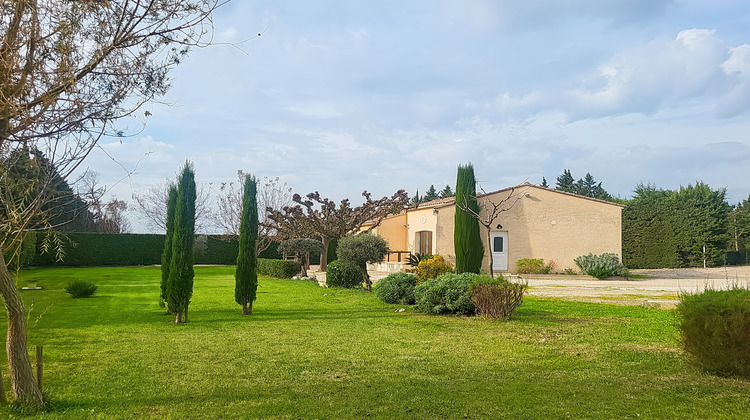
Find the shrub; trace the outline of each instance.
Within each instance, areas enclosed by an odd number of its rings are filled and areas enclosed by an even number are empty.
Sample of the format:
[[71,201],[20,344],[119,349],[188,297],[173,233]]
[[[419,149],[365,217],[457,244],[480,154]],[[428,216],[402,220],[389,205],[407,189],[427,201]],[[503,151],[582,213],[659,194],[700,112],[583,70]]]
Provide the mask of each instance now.
[[498,281],[475,281],[470,290],[472,302],[476,308],[477,313],[484,317],[503,320],[510,319],[515,311],[522,303],[524,294],[527,288],[527,284],[510,283],[501,277]]
[[543,259],[521,259],[517,261],[518,273],[521,274],[547,274],[544,271],[545,267]]
[[67,285],[65,289],[66,292],[71,295],[72,298],[87,298],[93,296],[98,288],[96,285],[91,282],[83,280],[76,280]]
[[264,275],[277,278],[291,278],[301,271],[301,267],[300,262],[276,259],[265,259],[259,258],[257,261],[257,265],[258,273]]
[[447,273],[451,273],[454,271],[454,267],[450,263],[446,262],[442,256],[438,255],[434,255],[427,259],[421,261],[418,265],[416,270],[417,280],[417,284],[423,283],[424,281],[436,278],[441,275]]
[[378,282],[375,287],[376,294],[381,301],[392,304],[405,304],[410,305],[415,303],[414,292],[417,278],[414,274],[402,273],[395,273],[389,275]]
[[431,258],[433,256],[430,254],[410,253],[408,259],[407,264],[412,267],[417,267],[421,261]]
[[584,274],[588,274],[601,280],[613,276],[619,276],[628,277],[628,270],[621,262],[620,264],[617,254],[610,253],[606,253],[599,255],[594,255],[590,253],[587,255],[577,257],[574,261]]
[[470,273],[455,274],[451,273],[446,273],[436,278],[428,280],[421,284],[415,287],[414,292],[415,300],[418,310],[430,314],[459,314],[470,315],[475,313],[475,307],[471,300],[470,291],[471,286],[480,276],[476,274]]
[[683,348],[689,355],[692,363],[706,372],[726,376],[735,375],[750,379],[750,291],[746,288],[736,287],[729,290],[706,290],[701,293],[682,294],[677,309],[679,319],[678,324]]
[[330,287],[355,288],[361,288],[364,280],[362,272],[358,266],[338,260],[336,260],[328,264],[326,275],[326,284]]

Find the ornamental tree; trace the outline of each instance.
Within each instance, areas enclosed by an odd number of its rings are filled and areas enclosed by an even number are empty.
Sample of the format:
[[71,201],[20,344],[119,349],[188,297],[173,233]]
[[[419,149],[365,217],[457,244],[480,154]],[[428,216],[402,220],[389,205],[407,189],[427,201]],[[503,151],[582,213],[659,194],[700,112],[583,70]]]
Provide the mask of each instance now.
[[339,241],[337,252],[339,261],[352,264],[358,267],[361,271],[363,275],[366,291],[372,291],[372,282],[367,271],[367,263],[376,263],[382,261],[388,252],[388,246],[386,240],[380,236],[368,233],[346,236]]
[[[341,238],[349,234],[360,231],[365,223],[372,222],[372,226],[364,231],[369,232],[381,222],[388,215],[398,213],[408,205],[408,195],[404,190],[400,190],[390,197],[384,197],[378,200],[373,200],[370,193],[363,191],[362,196],[366,199],[362,205],[355,207],[351,206],[349,199],[341,200],[338,206],[332,201],[326,198],[322,198],[318,192],[308,194],[304,200],[299,194],[294,194],[292,201],[297,204],[293,206],[285,206],[281,211],[268,208],[269,219],[281,238],[320,237],[324,247],[320,257],[320,271],[326,271],[328,247],[332,240]],[[316,203],[320,208],[315,208]]]
[[247,175],[244,181],[242,213],[239,231],[239,250],[235,275],[235,301],[242,306],[242,315],[251,315],[253,302],[256,298],[256,293],[258,284],[257,271],[256,243],[258,236],[257,182],[255,177]]
[[293,255],[300,259],[302,272],[303,277],[307,277],[307,269],[309,269],[309,254],[317,252],[318,253],[323,251],[323,245],[321,241],[315,239],[305,238],[295,238],[282,241],[278,246],[277,251],[286,255]]

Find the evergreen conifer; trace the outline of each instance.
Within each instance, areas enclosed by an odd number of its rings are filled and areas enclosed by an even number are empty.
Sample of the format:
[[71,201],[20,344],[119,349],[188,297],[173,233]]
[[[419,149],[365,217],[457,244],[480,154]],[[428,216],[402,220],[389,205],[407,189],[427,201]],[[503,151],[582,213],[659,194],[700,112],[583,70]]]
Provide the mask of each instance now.
[[256,293],[258,284],[257,273],[257,259],[255,251],[255,247],[258,236],[257,182],[254,176],[245,177],[239,240],[239,250],[235,278],[235,301],[242,306],[242,315],[251,315],[253,302],[256,298]]
[[188,309],[193,291],[194,270],[193,266],[194,260],[193,249],[195,233],[195,212],[196,190],[194,169],[192,163],[186,162],[179,178],[174,221],[174,229],[172,245],[172,258],[170,262],[169,275],[167,289],[167,303],[170,310],[176,316],[175,323],[188,322]]
[[479,215],[479,208],[476,196],[476,185],[473,164],[459,165],[457,172],[456,197],[454,235],[454,247],[456,255],[456,273],[470,272],[479,274],[484,253],[484,247],[480,235],[478,219],[464,209],[467,208]]

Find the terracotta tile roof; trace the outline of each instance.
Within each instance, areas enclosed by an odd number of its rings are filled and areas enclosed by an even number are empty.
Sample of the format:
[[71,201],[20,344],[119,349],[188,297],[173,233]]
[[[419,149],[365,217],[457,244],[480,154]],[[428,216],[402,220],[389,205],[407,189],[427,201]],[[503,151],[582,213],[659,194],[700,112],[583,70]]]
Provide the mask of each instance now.
[[410,209],[429,207],[448,204],[452,204],[456,201],[454,197],[448,197],[446,198],[440,198],[422,203],[417,204],[414,206]]

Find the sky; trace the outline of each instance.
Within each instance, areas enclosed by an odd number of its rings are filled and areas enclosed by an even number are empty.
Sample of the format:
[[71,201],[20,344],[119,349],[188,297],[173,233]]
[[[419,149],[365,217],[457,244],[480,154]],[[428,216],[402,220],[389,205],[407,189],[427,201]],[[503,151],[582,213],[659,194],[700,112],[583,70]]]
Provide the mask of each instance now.
[[[187,159],[195,163],[197,181],[217,190],[220,183],[237,180],[237,170],[280,179],[301,195],[315,191],[336,201],[347,198],[358,204],[365,189],[378,198],[405,189],[411,194],[455,184],[457,164],[472,162],[480,187],[489,192],[525,182],[540,184],[544,176],[550,184],[567,168],[577,180],[590,172],[610,194],[628,199],[639,182],[671,190],[700,181],[714,188],[725,188],[731,205],[750,196],[750,3],[746,0],[532,0],[264,1],[234,0],[215,13],[214,46],[197,49],[172,73],[172,87],[167,96],[141,110],[152,113],[142,131],[124,139],[105,139],[85,163],[109,189],[109,194],[125,200],[174,176]],[[137,215],[131,214],[132,231],[146,231]]]

